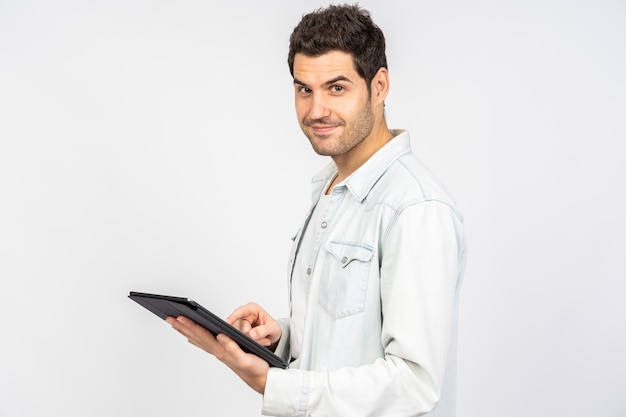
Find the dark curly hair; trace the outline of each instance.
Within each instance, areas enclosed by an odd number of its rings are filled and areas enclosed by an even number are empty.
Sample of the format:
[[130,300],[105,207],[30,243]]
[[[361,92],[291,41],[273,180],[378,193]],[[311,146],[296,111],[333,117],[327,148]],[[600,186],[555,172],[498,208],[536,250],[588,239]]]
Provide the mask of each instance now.
[[352,55],[356,72],[366,81],[368,90],[370,89],[371,81],[381,67],[387,68],[387,63],[385,51],[385,40],[383,32],[372,20],[369,12],[356,5],[331,5],[325,8],[319,9],[303,16],[300,22],[294,29],[290,37],[288,61],[290,72],[293,77],[294,58],[297,52],[313,58],[335,50],[343,51]]

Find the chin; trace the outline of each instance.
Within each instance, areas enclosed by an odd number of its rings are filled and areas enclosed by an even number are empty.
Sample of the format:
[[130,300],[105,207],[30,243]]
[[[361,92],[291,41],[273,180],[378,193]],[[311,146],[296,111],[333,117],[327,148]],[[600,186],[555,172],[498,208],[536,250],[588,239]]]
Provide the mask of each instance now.
[[313,141],[310,141],[311,145],[313,149],[318,155],[323,156],[334,156],[335,152],[333,150],[323,146],[320,146],[320,144]]

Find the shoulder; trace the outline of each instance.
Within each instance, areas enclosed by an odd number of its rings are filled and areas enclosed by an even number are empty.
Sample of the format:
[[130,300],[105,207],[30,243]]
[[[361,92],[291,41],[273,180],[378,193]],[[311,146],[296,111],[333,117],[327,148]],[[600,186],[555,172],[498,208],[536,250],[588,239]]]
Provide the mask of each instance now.
[[458,217],[461,217],[455,201],[444,185],[434,173],[413,153],[409,152],[399,157],[390,165],[371,190],[367,203],[374,204],[383,204],[396,211],[401,210],[408,206],[430,202],[443,204],[450,207]]

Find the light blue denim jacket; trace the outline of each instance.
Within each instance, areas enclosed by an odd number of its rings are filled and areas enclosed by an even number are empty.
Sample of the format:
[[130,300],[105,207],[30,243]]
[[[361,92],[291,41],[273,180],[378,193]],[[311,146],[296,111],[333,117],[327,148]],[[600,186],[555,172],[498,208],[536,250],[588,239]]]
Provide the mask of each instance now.
[[[263,414],[275,416],[321,416],[344,417],[418,416],[422,415],[451,417],[455,415],[456,331],[459,287],[464,272],[466,249],[462,218],[454,202],[439,182],[411,151],[408,131],[392,131],[396,136],[350,176],[334,187],[326,212],[320,215],[324,226],[315,228],[313,253],[298,253],[299,244],[312,212],[336,166],[332,162],[313,179],[313,203],[304,223],[294,240],[289,262],[289,279],[290,285],[296,256],[303,257],[308,264],[308,297],[301,352],[297,369],[269,369],[263,401]],[[275,352],[289,361],[289,319],[280,319],[283,334]]]

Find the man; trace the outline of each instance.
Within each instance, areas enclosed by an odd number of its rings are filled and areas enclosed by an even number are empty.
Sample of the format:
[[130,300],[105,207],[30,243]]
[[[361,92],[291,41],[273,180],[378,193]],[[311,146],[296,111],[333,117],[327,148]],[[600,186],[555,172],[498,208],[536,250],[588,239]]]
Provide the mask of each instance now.
[[466,258],[462,219],[449,195],[432,175],[411,152],[408,132],[388,129],[384,115],[384,102],[389,90],[384,36],[366,11],[356,6],[331,6],[304,16],[291,35],[288,60],[294,83],[296,112],[301,127],[317,154],[331,156],[332,162],[313,179],[313,205],[295,240],[290,258],[290,318],[277,320],[253,302],[235,310],[227,320],[292,363],[287,370],[271,368],[260,358],[243,352],[234,341],[223,335],[215,337],[185,317],[168,318],[169,323],[192,342],[225,363],[250,386],[263,395],[263,414],[279,416],[453,416],[455,412],[455,356],[458,292]]

